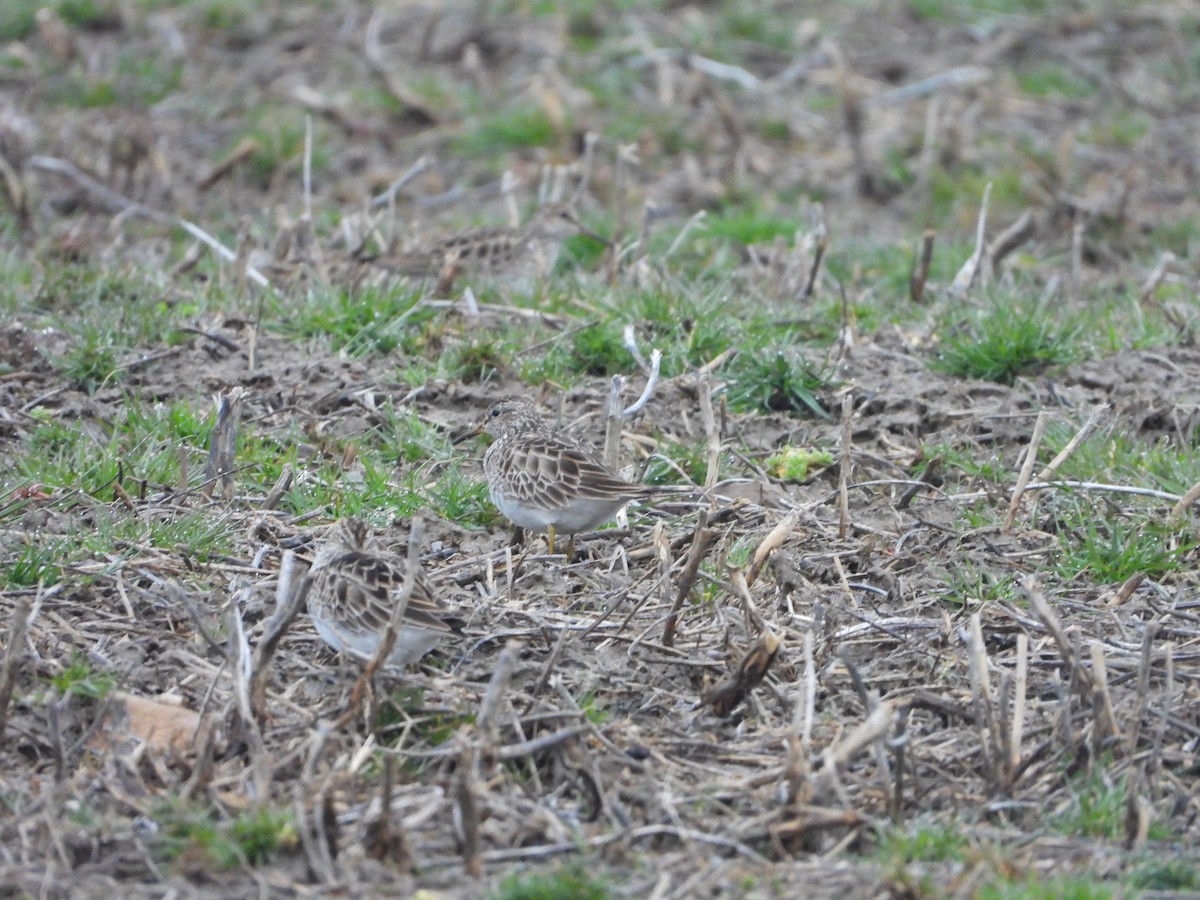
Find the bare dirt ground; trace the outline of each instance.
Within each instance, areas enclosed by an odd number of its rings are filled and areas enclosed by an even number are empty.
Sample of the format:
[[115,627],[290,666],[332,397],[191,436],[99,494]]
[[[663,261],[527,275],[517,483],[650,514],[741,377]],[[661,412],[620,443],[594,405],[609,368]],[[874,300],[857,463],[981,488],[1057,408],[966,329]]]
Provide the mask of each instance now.
[[[1195,3],[1064,5],[966,16],[939,4],[671,3],[632,11],[597,2],[554,14],[533,3],[364,5],[336,0],[317,4],[112,4],[81,21],[63,6],[12,37],[0,83],[8,321],[0,338],[4,667],[0,679],[0,890],[6,896],[484,896],[516,874],[596,875],[611,896],[1107,896],[1199,885],[1200,655],[1192,514],[1167,516],[1190,482],[1150,497],[1035,487],[1004,521],[1039,412],[1069,437],[1098,409],[1097,442],[1133,440],[1195,454],[1200,354],[1194,347],[1198,8]],[[540,396],[563,427],[599,445],[608,393],[608,374],[583,374],[566,387],[532,381],[518,359],[491,360],[482,376],[406,380],[412,345],[352,355],[294,327],[317,285],[338,283],[365,304],[384,272],[351,258],[356,216],[423,155],[429,164],[382,211],[401,238],[507,216],[498,185],[511,172],[522,204],[566,165],[576,180],[590,132],[598,136],[581,210],[631,242],[645,202],[661,213],[647,257],[572,264],[553,308],[490,294],[478,319],[465,314],[460,289],[423,307],[448,348],[521,322],[528,353],[574,328],[622,317],[601,301],[607,282],[730,294],[726,305],[800,318],[831,377],[817,395],[831,416],[715,410],[724,496],[631,511],[632,524],[586,538],[578,561],[547,555],[539,538],[510,548],[508,529],[424,510],[423,565],[467,624],[417,671],[357,694],[358,667],[329,652],[302,613],[266,656],[284,554],[306,558],[340,503],[312,501],[332,465],[353,486],[375,477],[358,453],[407,409],[442,439],[472,423],[500,395]],[[1083,358],[996,384],[929,367],[953,323],[946,287],[971,250],[984,183],[992,180],[992,236],[1030,210],[1033,231],[997,273],[1095,315],[1099,335]],[[233,487],[204,491],[209,429],[180,443],[177,484],[127,470],[34,478],[39,429],[56,424],[140,459],[128,410],[186,405],[208,418],[213,398],[242,390]],[[1151,507],[1174,566],[1115,580],[1062,568],[1069,503],[1087,503],[1101,529]],[[826,230],[829,254],[808,302],[794,299],[812,263],[785,236],[684,245],[679,256],[718,284],[675,269],[667,248],[691,215],[745,209]],[[625,423],[627,460],[670,446],[705,450],[703,362],[664,376],[644,413]],[[83,340],[66,324],[105,306],[127,341],[114,377],[85,385],[62,366]],[[726,717],[703,700],[767,631],[783,640],[766,678]],[[402,461],[384,481],[435,486],[455,465],[477,482],[479,445],[466,455]],[[831,449],[835,463],[798,482],[773,478],[765,459],[791,445]],[[907,293],[910,252],[927,226],[938,228],[938,258],[922,306]],[[161,526],[202,517],[231,536],[219,553],[161,536]],[[31,549],[72,546],[53,580],[21,585],[13,574]],[[279,501],[250,444],[291,447],[294,480]],[[304,115],[314,118],[313,248],[302,223]],[[168,219],[178,215],[223,238],[239,262],[217,263]],[[382,507],[371,517],[399,553],[406,553],[408,510]],[[550,133],[527,147],[498,126],[532,108]],[[174,322],[171,341],[135,320],[146,308]],[[274,283],[265,294],[234,272],[249,260]],[[83,307],[79,284],[125,284]],[[131,540],[125,521],[160,530]],[[629,395],[645,382],[631,363]]]

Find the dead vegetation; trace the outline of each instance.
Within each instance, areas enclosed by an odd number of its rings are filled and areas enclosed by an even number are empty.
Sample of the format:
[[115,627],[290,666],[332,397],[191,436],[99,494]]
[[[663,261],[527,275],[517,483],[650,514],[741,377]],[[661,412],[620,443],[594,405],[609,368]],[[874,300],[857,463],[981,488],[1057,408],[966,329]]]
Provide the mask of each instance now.
[[[0,513],[5,652],[0,672],[0,884],[16,896],[410,895],[479,896],[526,872],[596,876],[612,896],[1095,896],[1196,886],[1200,702],[1193,455],[1200,373],[1194,335],[1194,90],[1181,89],[1200,12],[1192,3],[1030,14],[1021,5],[963,24],[951,4],[879,4],[865,11],[666,4],[635,13],[581,2],[549,15],[532,3],[252,9],[212,2],[78,21],[49,7],[13,42],[0,135],[14,320],[0,336],[0,436],[7,453]],[[662,470],[705,491],[630,512],[630,522],[581,538],[577,561],[516,544],[477,501],[478,462],[439,448],[501,395],[538,396],[561,423],[644,477]],[[426,536],[412,547],[445,597],[464,611],[465,633],[404,680],[331,656],[303,614],[303,562],[318,526],[362,503],[385,532],[407,519],[419,505]],[[530,197],[572,200],[612,241],[524,296],[441,278],[385,314],[396,279],[371,261],[473,217],[512,222]],[[927,364],[985,343],[989,302],[1011,321],[1033,295],[1037,314],[1071,308],[1094,327],[1071,358],[1020,360],[1009,377],[983,381]],[[811,447],[830,463],[792,478],[771,454]],[[752,327],[706,344],[706,325],[761,314]],[[86,104],[102,72],[123,110]],[[682,297],[657,318],[626,313],[658,296]],[[120,64],[128,44],[153,63],[144,79]],[[824,381],[798,379],[799,349]]]

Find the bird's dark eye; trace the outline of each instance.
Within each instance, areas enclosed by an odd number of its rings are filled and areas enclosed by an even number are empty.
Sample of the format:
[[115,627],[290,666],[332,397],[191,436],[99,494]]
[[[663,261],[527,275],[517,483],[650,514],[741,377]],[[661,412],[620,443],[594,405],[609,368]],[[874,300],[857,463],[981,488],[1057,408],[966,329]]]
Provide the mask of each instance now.
[[500,410],[498,407],[494,407],[490,410],[489,415],[494,418],[500,416]]

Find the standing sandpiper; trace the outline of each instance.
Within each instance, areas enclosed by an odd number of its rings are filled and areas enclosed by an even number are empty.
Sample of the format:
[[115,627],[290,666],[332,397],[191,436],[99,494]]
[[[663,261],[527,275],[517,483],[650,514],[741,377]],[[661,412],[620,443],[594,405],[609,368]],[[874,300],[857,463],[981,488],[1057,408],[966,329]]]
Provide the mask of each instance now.
[[484,432],[496,438],[484,454],[483,467],[492,500],[502,514],[519,527],[547,533],[549,553],[553,553],[557,533],[569,534],[568,559],[573,559],[575,534],[593,529],[615,516],[629,501],[680,490],[677,486],[658,487],[629,482],[569,437],[552,432],[536,409],[525,400],[505,399],[492,406],[478,427],[454,440],[456,444]]
[[570,206],[562,203],[551,203],[539,209],[524,225],[516,227],[488,227],[471,229],[441,240],[425,252],[404,255],[390,260],[378,260],[385,266],[403,274],[438,278],[438,293],[447,292],[459,275],[477,276],[520,286],[529,284],[550,274],[566,239],[577,234],[586,235],[607,245],[604,238],[584,227]]
[[[326,643],[338,651],[368,661],[373,659],[385,634],[404,584],[407,560],[381,551],[368,523],[356,518],[346,518],[337,522],[327,540],[317,553],[310,570],[311,583],[307,600],[309,613],[319,634]],[[423,572],[418,569],[408,603],[397,630],[395,643],[386,661],[388,666],[402,668],[417,661],[434,647],[441,638],[455,630],[448,621],[447,611],[434,597]]]

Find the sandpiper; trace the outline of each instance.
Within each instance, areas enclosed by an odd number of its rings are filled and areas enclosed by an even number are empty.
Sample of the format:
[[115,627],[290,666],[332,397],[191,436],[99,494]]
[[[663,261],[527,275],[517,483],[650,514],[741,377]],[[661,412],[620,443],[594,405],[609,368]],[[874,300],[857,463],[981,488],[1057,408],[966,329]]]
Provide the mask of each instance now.
[[[327,540],[317,553],[310,570],[311,582],[307,598],[308,610],[318,633],[327,644],[340,652],[368,661],[374,658],[385,633],[404,584],[407,560],[382,551],[369,524],[358,518],[346,518],[337,522]],[[423,572],[418,568],[410,597],[397,631],[395,643],[386,661],[387,665],[401,668],[417,661],[433,648],[442,637],[456,630],[450,623],[445,607],[435,599]]]
[[491,407],[479,426],[455,439],[455,444],[484,432],[496,438],[484,454],[483,467],[491,498],[501,513],[519,527],[547,533],[549,553],[553,553],[557,533],[569,534],[568,559],[573,559],[575,534],[593,529],[614,517],[629,501],[689,488],[651,486],[627,481],[571,438],[552,431],[531,403],[518,399],[504,399]]
[[516,227],[488,227],[471,229],[441,240],[426,251],[378,261],[385,266],[403,274],[438,278],[438,292],[448,291],[458,275],[478,276],[509,284],[526,284],[544,278],[550,274],[566,239],[577,234],[586,235],[607,245],[607,240],[583,226],[570,205],[552,202],[542,207],[523,225]]

